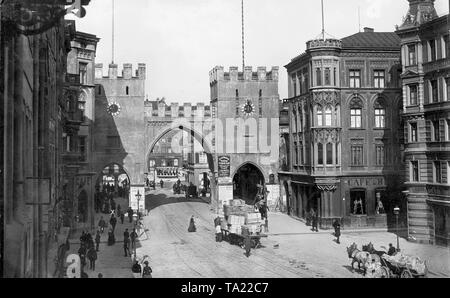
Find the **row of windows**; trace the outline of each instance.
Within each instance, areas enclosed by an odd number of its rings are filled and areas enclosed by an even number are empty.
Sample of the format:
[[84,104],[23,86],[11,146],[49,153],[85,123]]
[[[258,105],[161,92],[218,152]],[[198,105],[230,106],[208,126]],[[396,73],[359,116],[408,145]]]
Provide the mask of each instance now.
[[[360,108],[352,108],[350,111],[350,127],[353,128],[358,129],[362,128],[362,109]],[[386,109],[384,108],[375,108],[374,114],[375,120],[375,128],[385,128],[386,126]]]
[[[442,132],[441,120],[430,121],[431,133],[431,141],[433,142],[450,141],[450,119],[446,119],[445,121],[444,119],[444,134],[440,133]],[[419,142],[418,123],[416,122],[410,122],[409,125],[409,142],[412,143]],[[444,138],[442,138],[442,135],[444,135]]]
[[437,39],[428,40],[423,43],[423,53],[418,53],[418,45],[414,44],[407,45],[407,66],[414,66],[418,64],[418,55],[423,54],[423,61],[430,62],[449,57],[450,47],[449,38],[448,34]]
[[[339,165],[339,146],[332,143],[323,144],[318,142],[317,147],[317,164],[320,165]],[[357,145],[351,145],[350,150],[350,166],[364,166],[364,147],[361,143]],[[375,149],[374,162],[376,166],[383,166],[389,163],[389,157],[385,149],[385,146],[381,144],[376,144]],[[303,165],[305,161],[304,158],[304,150],[302,141],[301,143],[294,142],[294,161],[296,165]]]
[[[337,80],[338,78],[337,69],[333,67],[333,71],[329,68],[321,69],[323,68],[316,68],[314,76],[314,86],[338,86]],[[292,81],[293,98],[300,94],[303,94],[308,91],[308,76],[304,74],[294,74],[290,76]],[[350,69],[348,74],[349,80],[349,88],[361,88],[362,84],[362,73],[360,69]],[[381,69],[373,70],[373,79],[372,86],[375,88],[386,88],[386,71]],[[300,79],[300,84],[298,84],[298,79]]]
[[[434,183],[438,183],[440,184],[445,183],[444,178],[445,175],[447,178],[447,184],[450,184],[450,178],[449,180],[450,170],[450,161],[434,161],[432,165],[433,169],[433,181]],[[420,171],[420,165],[419,161],[410,161],[410,180],[413,182],[421,182]],[[446,167],[446,172],[445,170]]]

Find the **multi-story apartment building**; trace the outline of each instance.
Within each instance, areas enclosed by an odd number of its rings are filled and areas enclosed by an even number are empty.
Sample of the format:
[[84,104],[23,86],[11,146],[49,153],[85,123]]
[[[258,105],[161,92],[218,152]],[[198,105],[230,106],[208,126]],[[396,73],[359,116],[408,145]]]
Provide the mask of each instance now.
[[407,187],[408,217],[408,234],[411,241],[448,244],[450,240],[450,89],[450,53],[449,30],[449,15],[438,17],[434,5],[435,0],[409,1],[410,5],[409,10],[401,26],[397,28],[397,33],[401,39],[403,95],[403,119],[405,138],[405,179]]
[[289,149],[288,165],[286,170],[280,172],[280,179],[285,188],[289,213],[306,219],[312,208],[318,213],[321,227],[329,228],[335,219],[342,219],[345,226],[360,227],[386,226],[392,215],[393,204],[400,204],[401,189],[397,189],[400,179],[399,171],[402,167],[400,153],[399,112],[402,106],[400,83],[400,42],[396,33],[384,32],[375,32],[370,28],[365,28],[363,32],[357,33],[341,40],[324,38],[308,41],[306,52],[295,58],[286,66],[289,77],[289,103],[290,124],[289,137],[285,139]]
[[[48,256],[49,249],[53,246],[62,225],[58,210],[64,196],[69,201],[73,199],[67,191],[63,152],[63,135],[75,135],[79,127],[78,98],[76,90],[66,75],[67,67],[67,54],[70,50],[70,42],[75,36],[75,21],[65,21],[62,16],[67,12],[63,3],[59,1],[49,3],[23,2],[21,9],[29,14],[26,22],[19,18],[18,6],[12,1],[3,1],[0,7],[1,17],[0,68],[3,76],[0,82],[0,94],[2,99],[1,112],[1,188],[2,192],[1,209],[4,215],[2,219],[4,226],[2,245],[3,277],[51,277],[49,266],[54,260]],[[43,11],[49,18],[41,18]]]

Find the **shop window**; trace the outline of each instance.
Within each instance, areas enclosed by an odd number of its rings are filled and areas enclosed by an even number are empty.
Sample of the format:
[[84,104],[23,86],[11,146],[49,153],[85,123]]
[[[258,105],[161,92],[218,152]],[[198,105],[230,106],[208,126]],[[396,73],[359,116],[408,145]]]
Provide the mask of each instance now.
[[386,214],[386,210],[384,205],[387,201],[386,190],[384,189],[379,189],[375,191],[375,206],[376,214],[380,215],[381,214]]
[[351,213],[354,215],[365,215],[366,213],[366,191],[364,190],[352,190],[350,191],[351,203]]

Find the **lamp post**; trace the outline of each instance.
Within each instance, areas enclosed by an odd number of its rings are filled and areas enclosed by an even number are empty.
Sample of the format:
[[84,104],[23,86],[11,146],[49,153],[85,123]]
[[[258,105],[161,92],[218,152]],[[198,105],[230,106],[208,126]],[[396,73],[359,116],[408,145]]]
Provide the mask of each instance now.
[[398,206],[394,208],[394,213],[396,216],[396,226],[397,242],[397,251],[400,251],[399,242],[399,225],[398,221],[399,217],[400,209]]
[[139,192],[139,189],[136,195],[138,206],[137,210],[138,218],[139,220],[141,216],[140,215],[140,200],[142,196]]

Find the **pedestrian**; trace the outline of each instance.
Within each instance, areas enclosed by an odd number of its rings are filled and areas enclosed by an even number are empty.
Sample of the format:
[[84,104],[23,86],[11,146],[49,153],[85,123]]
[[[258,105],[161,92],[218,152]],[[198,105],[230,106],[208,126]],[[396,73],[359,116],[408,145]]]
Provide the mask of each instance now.
[[112,197],[111,201],[110,206],[111,204],[111,211],[115,211],[116,209],[116,203],[114,199]]
[[313,210],[315,209],[311,209],[312,226],[312,231],[314,231],[318,232],[318,218],[317,213]]
[[120,212],[120,216],[119,214],[120,217],[121,223],[123,226],[124,220],[124,216],[125,216],[123,212],[121,211]]
[[84,267],[86,264],[86,256],[87,252],[86,248],[84,244],[82,244],[79,249],[78,252],[78,254],[80,258],[81,264],[81,268],[85,268]]
[[340,231],[341,227],[338,219],[336,219],[333,224],[334,230],[335,228],[335,234],[334,232],[336,239],[336,241],[339,245],[340,243],[340,239],[339,241],[341,233]]
[[111,246],[115,244],[115,238],[114,233],[111,228],[108,233],[108,246]]
[[130,250],[129,249],[130,239],[128,238],[124,238],[123,249],[124,247],[124,255],[126,258],[129,254],[131,256]]
[[195,224],[194,215],[193,215],[190,220],[190,223],[188,228],[188,232],[196,232],[196,228]]
[[80,239],[80,244],[82,245],[86,245],[86,234],[84,230],[83,230],[81,235],[79,239]]
[[245,251],[246,256],[249,257],[251,253],[251,241],[250,234],[248,230],[243,230],[244,241]]
[[149,262],[147,261],[145,261],[144,264],[145,265],[143,269],[142,276],[142,278],[152,278],[152,270],[150,266],[149,268]]
[[222,232],[221,225],[217,225],[216,228],[216,242],[222,242],[223,240],[223,236]]
[[129,222],[130,223],[132,222],[133,212],[133,211],[130,206],[127,210],[127,211]]
[[98,276],[98,278],[103,278],[103,274],[101,273],[99,273]]
[[130,235],[128,229],[125,229],[124,234],[123,232],[124,237],[124,241],[125,239],[128,240],[129,240]]
[[117,206],[117,213],[118,215],[121,214],[121,210],[122,212],[121,207],[121,206],[119,203]]
[[117,220],[115,216],[113,215],[115,214],[111,215],[110,222],[110,223],[112,227],[113,232],[115,231],[116,223],[117,225]]
[[96,246],[96,250],[98,253],[99,249],[99,246],[101,241],[101,237],[100,232],[101,231],[97,230],[95,240]]
[[141,266],[138,261],[135,261],[135,262],[132,267],[132,272],[135,278],[140,278],[141,276],[142,269]]
[[162,189],[164,185],[164,182],[161,178],[160,185]]
[[397,251],[396,249],[392,244],[392,243],[389,244],[388,255],[391,256],[395,255]]
[[136,229],[133,229],[133,230],[130,235],[131,241],[131,248],[134,249],[135,249],[135,242],[138,237],[138,234],[136,233]]
[[97,253],[93,246],[88,250],[87,255],[88,260],[89,258],[90,264],[90,269],[94,271],[95,271],[95,262],[97,259]]
[[99,228],[101,233],[103,234],[105,227],[106,227],[106,223],[102,216],[98,223]]

